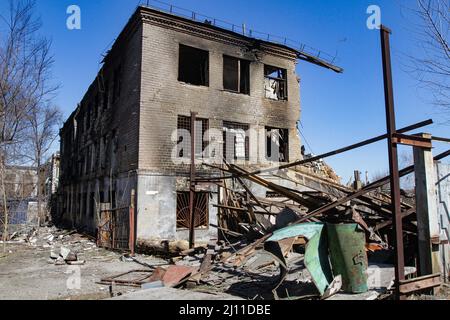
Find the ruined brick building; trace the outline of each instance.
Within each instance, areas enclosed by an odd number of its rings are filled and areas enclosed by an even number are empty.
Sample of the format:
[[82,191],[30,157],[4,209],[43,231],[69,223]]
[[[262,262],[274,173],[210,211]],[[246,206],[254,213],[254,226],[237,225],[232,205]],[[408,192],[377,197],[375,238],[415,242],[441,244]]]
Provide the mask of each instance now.
[[[297,123],[300,118],[300,100],[299,79],[295,71],[298,58],[329,67],[324,63],[287,46],[257,39],[215,26],[210,21],[200,22],[144,7],[138,7],[106,56],[101,70],[76,109],[66,121],[61,131],[61,170],[58,212],[63,221],[94,233],[98,222],[98,211],[102,203],[114,208],[130,206],[131,190],[135,190],[136,232],[138,242],[156,239],[187,239],[188,186],[189,166],[173,160],[189,157],[189,150],[181,147],[180,130],[189,130],[190,112],[197,112],[196,153],[199,163],[217,153],[225,155],[228,161],[263,166],[277,160],[284,162],[302,159],[301,144],[297,132]],[[196,222],[196,238],[206,240],[218,232],[213,226],[216,222],[217,185],[203,185],[197,195],[197,204],[205,208]],[[268,140],[276,140],[278,159],[273,159]],[[217,147],[211,152],[209,146],[214,143]],[[199,169],[199,174],[205,174],[205,169]]]

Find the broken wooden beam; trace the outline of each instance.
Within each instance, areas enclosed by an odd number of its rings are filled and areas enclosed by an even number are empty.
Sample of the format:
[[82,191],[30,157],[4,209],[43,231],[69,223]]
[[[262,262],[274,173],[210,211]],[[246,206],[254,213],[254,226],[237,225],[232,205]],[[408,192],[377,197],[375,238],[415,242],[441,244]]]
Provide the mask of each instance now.
[[[317,209],[308,214],[294,223],[300,223],[305,221],[310,218],[326,212],[340,205],[344,204],[349,201],[367,193],[379,187],[380,187],[389,182],[390,176],[385,177],[380,179],[376,181],[369,184],[363,188],[349,195]],[[408,174],[414,172],[414,167],[413,165],[399,171],[399,175],[400,177]],[[433,158],[437,161],[446,157],[450,154],[450,150],[442,153]]]

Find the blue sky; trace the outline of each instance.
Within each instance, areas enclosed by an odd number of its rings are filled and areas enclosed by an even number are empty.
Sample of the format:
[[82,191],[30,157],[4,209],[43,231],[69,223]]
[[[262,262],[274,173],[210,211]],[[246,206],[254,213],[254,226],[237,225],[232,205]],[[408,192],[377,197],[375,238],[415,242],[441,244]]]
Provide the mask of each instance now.
[[[318,0],[314,1],[300,0],[267,1],[261,0],[167,0],[166,2],[239,25],[245,23],[248,28],[290,38],[332,54],[338,53],[337,64],[346,70],[342,75],[301,61],[296,69],[301,78],[302,132],[308,142],[307,151],[320,154],[382,133],[386,131],[379,31],[366,28],[367,7],[373,4],[380,5],[382,12],[382,23],[394,30],[391,39],[393,62],[394,88],[398,127],[404,126],[430,118],[437,123],[424,129],[438,136],[450,136],[450,127],[442,124],[446,119],[429,104],[427,93],[419,90],[416,81],[402,69],[403,54],[415,52],[414,35],[411,31],[414,20],[403,7],[404,3],[412,5],[414,1],[400,0]],[[55,102],[63,109],[65,116],[69,116],[95,77],[100,66],[101,56],[119,33],[138,4],[139,0],[37,0],[37,8],[43,22],[42,34],[53,40],[53,51],[55,59],[54,76],[62,86]],[[326,160],[342,178],[343,182],[347,182],[355,169],[372,174],[387,171],[387,147],[384,141],[371,146],[330,158]],[[66,8],[74,3],[81,8],[82,29],[69,31],[66,27]],[[448,146],[436,145],[435,153],[441,152]],[[1,1],[0,9],[3,13],[8,1]],[[402,146],[400,153],[406,153],[410,149]]]

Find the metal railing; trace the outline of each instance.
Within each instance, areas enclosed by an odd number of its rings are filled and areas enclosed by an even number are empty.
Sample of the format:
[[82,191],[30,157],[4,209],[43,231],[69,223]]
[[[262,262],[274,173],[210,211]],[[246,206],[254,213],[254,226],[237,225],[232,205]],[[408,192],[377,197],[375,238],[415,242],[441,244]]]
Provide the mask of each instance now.
[[336,61],[336,55],[332,55],[318,49],[309,46],[300,42],[281,36],[274,35],[249,28],[244,24],[240,25],[236,24],[212,17],[186,9],[158,0],[141,0],[139,4],[141,6],[145,6],[149,8],[199,22],[205,23],[252,38],[275,43],[292,48],[300,52],[317,58],[332,64]]

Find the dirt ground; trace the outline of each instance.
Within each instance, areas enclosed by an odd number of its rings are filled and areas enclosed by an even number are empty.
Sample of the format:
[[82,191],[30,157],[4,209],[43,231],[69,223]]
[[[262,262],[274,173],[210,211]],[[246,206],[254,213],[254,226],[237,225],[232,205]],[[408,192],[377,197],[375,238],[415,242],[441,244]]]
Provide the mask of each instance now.
[[[133,270],[147,270],[146,264],[153,266],[168,265],[168,260],[146,255],[135,255],[138,263],[130,259],[124,259],[123,254],[97,247],[91,239],[79,234],[53,228],[43,228],[37,232],[33,230],[5,244],[0,243],[0,300],[97,300],[115,297],[140,290],[134,287],[101,285],[97,283],[103,278],[113,276]],[[271,266],[261,269],[254,274],[250,272],[260,264],[265,265],[267,257],[260,255],[255,261],[250,260],[245,264],[246,268],[239,271],[225,266],[214,268],[204,280],[206,284],[189,289],[217,294],[224,293],[245,299],[273,299],[273,294],[271,290],[278,281],[279,267]],[[317,293],[312,282],[308,280],[302,264],[302,255],[290,254],[294,262],[284,283],[277,292],[279,298],[284,299],[295,297],[316,297]],[[413,300],[431,300],[450,299],[450,287],[445,283],[439,292],[432,296],[420,295],[408,297]],[[62,248],[77,254],[77,262],[84,263],[80,265],[69,265],[67,261],[62,260],[61,266],[57,263],[62,257]],[[186,256],[174,264],[199,267],[202,255]],[[289,291],[289,296],[284,295]]]
[[[98,300],[112,297],[109,286],[97,284],[100,279],[133,270],[146,268],[135,262],[127,262],[121,260],[122,255],[95,246],[86,239],[78,236],[75,241],[69,241],[59,244],[30,245],[29,243],[6,243],[6,252],[3,251],[3,244],[0,244],[0,300],[54,300],[58,299],[71,300]],[[78,260],[86,260],[85,264],[80,266],[62,265],[55,265],[50,257],[51,250],[58,251],[61,245],[69,248],[78,254]],[[114,296],[134,291],[133,287],[116,286],[111,289]],[[160,264],[166,261],[149,256],[137,256],[138,260],[152,264]]]

